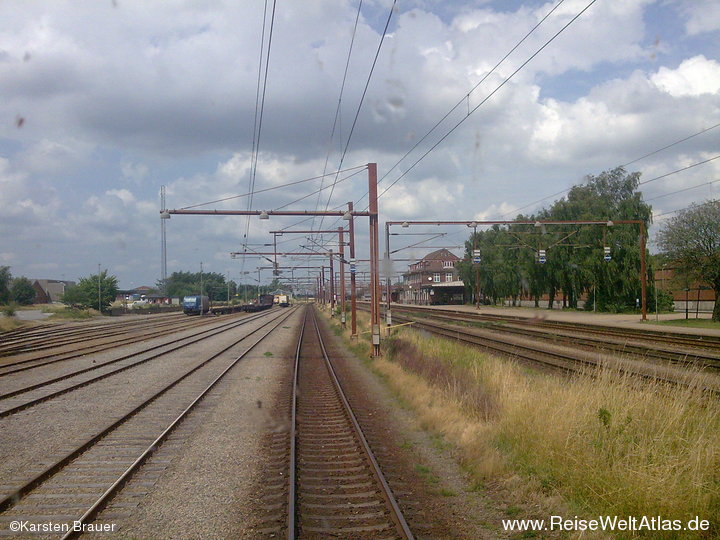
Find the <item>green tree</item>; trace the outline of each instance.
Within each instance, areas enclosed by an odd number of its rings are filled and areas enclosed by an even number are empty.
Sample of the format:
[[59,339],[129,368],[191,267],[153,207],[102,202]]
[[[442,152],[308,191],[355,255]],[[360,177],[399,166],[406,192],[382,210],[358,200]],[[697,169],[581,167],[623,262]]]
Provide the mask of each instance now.
[[10,298],[10,288],[12,277],[9,266],[0,266],[0,303],[5,304],[9,302]]
[[167,279],[165,283],[158,281],[157,286],[169,296],[180,297],[200,294],[202,288],[202,294],[207,295],[212,301],[222,301],[227,299],[227,285],[224,274],[209,272],[198,273],[186,272],[173,272]]
[[10,289],[10,296],[13,302],[23,305],[29,305],[33,303],[36,293],[35,289],[34,289],[30,280],[25,277],[20,277],[13,280]]
[[85,278],[80,278],[77,285],[68,288],[62,298],[62,302],[68,305],[75,305],[85,308],[93,308],[97,309],[99,304],[102,311],[106,310],[115,299],[118,291],[116,276],[109,276],[107,270],[103,270],[100,274],[95,274]]
[[[557,297],[562,293],[564,307],[577,308],[579,299],[584,293],[589,298],[585,308],[592,309],[595,299],[599,310],[618,310],[633,309],[640,295],[640,231],[637,225],[616,225],[610,222],[622,220],[642,220],[647,227],[653,210],[642,199],[642,194],[638,191],[639,173],[628,173],[620,167],[594,176],[588,175],[583,184],[574,186],[565,197],[531,216],[518,215],[517,221],[605,221],[611,226],[556,225],[512,224],[478,232],[475,241],[481,251],[480,280],[481,295],[496,300],[503,297],[515,298],[522,293],[531,295],[538,307],[540,295],[547,293],[549,297],[548,307],[553,307]],[[460,265],[461,277],[471,291],[474,287],[475,273],[469,262],[473,241],[472,236],[466,244],[466,260]],[[607,262],[603,258],[605,246],[611,249],[611,261]],[[545,263],[541,264],[538,259],[539,250],[545,250]],[[647,276],[653,276],[652,265],[648,265]],[[652,296],[652,279],[648,279],[651,289]]]
[[712,287],[715,292],[716,299],[712,317],[712,321],[720,321],[720,303],[717,299],[720,295],[720,199],[706,201],[702,204],[693,204],[690,208],[680,211],[675,217],[671,218],[659,232],[657,237],[658,243],[666,256],[678,266],[680,271],[686,273],[699,281]]

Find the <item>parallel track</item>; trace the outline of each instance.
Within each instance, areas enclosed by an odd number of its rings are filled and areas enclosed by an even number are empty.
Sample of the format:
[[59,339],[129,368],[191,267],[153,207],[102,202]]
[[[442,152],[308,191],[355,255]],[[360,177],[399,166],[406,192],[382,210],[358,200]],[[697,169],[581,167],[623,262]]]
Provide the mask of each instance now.
[[661,343],[677,347],[699,348],[709,352],[715,351],[720,353],[720,337],[703,335],[681,332],[665,332],[650,328],[641,330],[581,322],[566,322],[518,316],[482,313],[476,313],[455,309],[451,307],[430,309],[417,306],[401,305],[392,305],[392,312],[400,311],[460,316],[469,320],[489,322],[496,322],[500,324],[511,323],[555,330],[561,330],[592,335],[608,336],[646,342]]
[[[270,323],[236,340],[232,344],[201,362],[63,456],[17,486],[0,500],[3,521],[27,519],[32,516],[59,523],[91,524],[101,511],[167,438],[188,416],[223,377],[255,347],[287,319],[294,310],[284,311]],[[229,350],[251,337],[255,337],[243,353],[223,368],[220,357]],[[63,540],[78,537],[78,533],[72,529],[63,536]]]
[[[118,358],[80,369],[60,376],[45,380],[14,390],[0,394],[0,418],[13,414],[51,399],[130,369],[171,353],[184,347],[215,336],[266,316],[268,312],[264,312],[259,315],[234,320],[217,327],[202,331],[172,343],[164,343],[151,347],[139,352],[124,355]],[[149,351],[154,354],[145,356]]]
[[460,311],[401,308],[394,307],[392,311],[417,315],[421,318],[482,325],[483,328],[501,333],[520,335],[555,343],[568,344],[574,347],[582,347],[588,350],[610,351],[624,355],[632,355],[644,359],[656,359],[661,361],[706,367],[715,370],[720,369],[720,348],[711,340],[700,341],[692,340],[693,347],[689,347],[681,335],[677,344],[664,340],[657,341],[656,336],[647,336],[638,332],[626,332],[621,329],[608,328],[603,334],[604,327],[571,324],[517,319],[499,319],[479,314]]
[[16,355],[23,352],[43,350],[84,341],[94,336],[105,337],[126,333],[138,328],[143,329],[174,324],[184,319],[175,314],[150,319],[112,322],[92,325],[87,324],[69,325],[54,325],[50,327],[44,326],[32,329],[32,333],[26,333],[16,336],[5,334],[0,334],[0,356]]
[[[542,364],[569,372],[579,372],[589,367],[593,368],[602,365],[607,365],[639,377],[655,380],[671,384],[690,385],[698,385],[698,380],[694,373],[669,367],[653,365],[643,365],[629,361],[613,360],[609,358],[600,358],[587,352],[538,343],[532,344],[523,344],[492,331],[475,330],[465,327],[445,324],[422,318],[409,318],[393,315],[393,320],[400,322],[413,322],[415,327],[439,335],[481,347],[502,355]],[[720,396],[720,381],[716,376],[701,383],[706,391]]]
[[[197,318],[192,320],[183,319],[151,325],[146,325],[141,328],[128,328],[129,332],[116,332],[119,338],[107,340],[90,336],[83,337],[81,336],[66,345],[74,346],[70,350],[52,352],[48,354],[40,354],[25,358],[25,355],[42,350],[40,349],[31,349],[7,357],[7,361],[0,362],[0,377],[63,361],[81,357],[93,353],[112,349],[166,335],[170,335],[179,330],[187,330],[208,325],[214,320]],[[158,331],[152,331],[153,328],[162,328]],[[41,349],[55,348],[56,347],[44,347]],[[88,339],[93,343],[87,344]],[[14,359],[17,355],[20,359]]]

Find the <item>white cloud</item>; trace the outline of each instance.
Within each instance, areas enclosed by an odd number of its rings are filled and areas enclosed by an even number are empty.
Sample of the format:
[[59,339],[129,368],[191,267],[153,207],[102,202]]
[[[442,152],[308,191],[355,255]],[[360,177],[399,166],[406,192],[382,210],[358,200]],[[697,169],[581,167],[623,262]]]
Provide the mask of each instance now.
[[[36,247],[34,257],[56,257],[66,269],[98,258],[114,262],[125,275],[158,269],[158,186],[165,184],[170,209],[245,194],[250,178],[261,5],[242,3],[149,3],[136,0],[79,3],[8,0],[0,4],[0,119],[0,198],[0,222],[12,228],[5,253],[20,253],[14,238]],[[646,21],[658,6],[648,0],[596,3],[472,116],[466,114],[587,3],[583,0],[569,0],[465,101],[463,97],[554,4],[524,2],[516,9],[494,2],[442,3],[419,0],[399,7],[377,65],[344,163],[347,167],[377,161],[380,177],[460,99],[461,103],[445,122],[383,181],[379,191],[406,174],[379,202],[382,219],[496,218],[581,180],[583,176],[616,166],[718,122],[719,62],[705,35],[713,26],[690,1],[682,4],[692,42],[664,38],[662,49],[647,51]],[[364,3],[335,138],[329,141],[356,5],[345,2],[319,0],[282,5],[276,18],[255,191],[314,176],[337,167],[363,89],[389,1]],[[182,261],[223,261],[223,253],[239,249],[249,222],[249,242],[265,242],[270,231],[301,220],[277,217],[263,223],[257,219],[175,216],[167,224],[172,271],[187,269]],[[255,194],[253,208],[325,209],[330,190],[301,199],[321,186],[320,180]],[[634,165],[646,178],[667,172],[713,151],[711,133]],[[353,199],[358,210],[365,209],[366,171],[334,188],[330,209]],[[700,171],[651,185],[653,193],[702,180]],[[466,121],[411,171],[410,166],[457,122]],[[248,198],[235,198],[201,208],[245,209]],[[359,243],[367,243],[366,221],[357,220]],[[27,119],[20,129],[13,121],[18,115]],[[336,219],[324,219],[324,227],[337,226]],[[24,253],[14,264],[30,264]],[[319,218],[303,224],[320,226]]]
[[656,74],[651,77],[652,82],[659,88],[674,97],[691,96],[698,96],[702,94],[716,94],[720,92],[720,63],[706,59],[703,54],[683,61],[677,69],[673,70],[662,66]]
[[134,203],[135,199],[134,195],[126,189],[121,189],[117,190],[110,190],[106,191],[106,195],[112,196],[116,197],[122,201],[126,206]]

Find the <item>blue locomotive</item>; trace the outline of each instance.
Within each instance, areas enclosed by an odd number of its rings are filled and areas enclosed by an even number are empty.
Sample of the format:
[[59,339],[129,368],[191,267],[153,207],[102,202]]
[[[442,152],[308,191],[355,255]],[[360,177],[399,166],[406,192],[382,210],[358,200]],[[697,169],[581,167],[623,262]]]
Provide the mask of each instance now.
[[209,310],[209,300],[208,296],[202,295],[190,295],[183,298],[182,304],[184,313],[188,315],[198,315],[207,313]]

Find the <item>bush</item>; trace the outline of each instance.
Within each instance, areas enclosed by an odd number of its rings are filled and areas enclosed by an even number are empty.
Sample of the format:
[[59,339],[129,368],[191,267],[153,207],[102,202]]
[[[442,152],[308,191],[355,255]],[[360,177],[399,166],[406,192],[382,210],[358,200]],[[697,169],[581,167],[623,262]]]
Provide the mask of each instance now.
[[10,303],[2,308],[2,311],[6,317],[14,317],[16,313],[16,304],[12,303]]
[[[674,300],[672,296],[668,291],[662,290],[656,290],[657,296],[657,308],[658,312],[670,312],[674,311]],[[655,312],[655,298],[653,295],[649,301],[648,299],[648,310]]]

